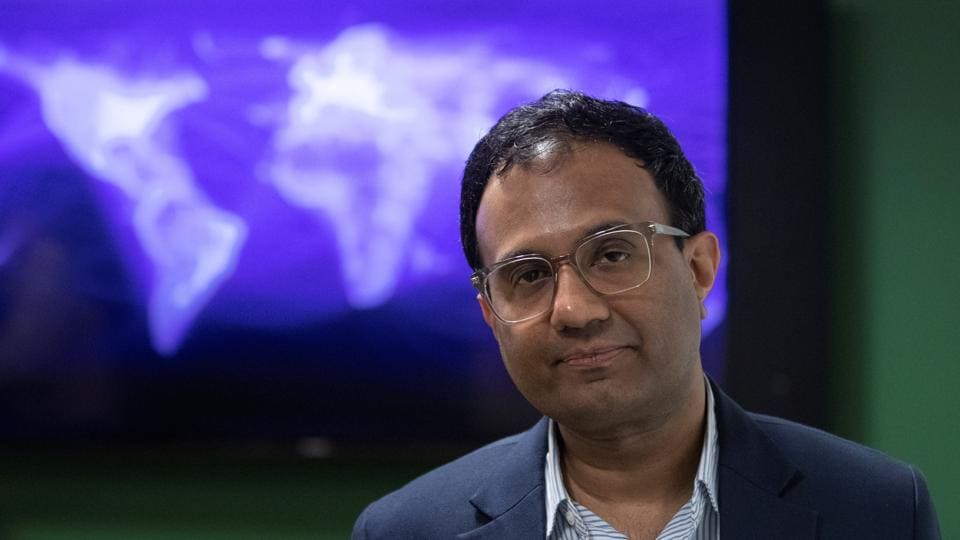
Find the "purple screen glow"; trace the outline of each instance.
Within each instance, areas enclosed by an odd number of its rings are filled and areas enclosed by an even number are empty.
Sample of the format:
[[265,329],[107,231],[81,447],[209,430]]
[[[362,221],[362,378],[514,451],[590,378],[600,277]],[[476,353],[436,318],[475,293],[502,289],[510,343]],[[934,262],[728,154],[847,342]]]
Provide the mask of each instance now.
[[[521,7],[467,2],[355,2],[343,7],[309,2],[253,3],[119,2],[6,1],[0,29],[0,276],[9,283],[0,292],[0,370],[8,371],[56,338],[57,326],[44,315],[44,279],[66,283],[82,306],[106,303],[141,313],[145,332],[118,335],[101,308],[84,354],[66,351],[52,363],[68,371],[79,369],[97,355],[136,362],[110,349],[133,350],[129,336],[144,335],[157,363],[176,357],[208,326],[220,329],[220,337],[254,331],[338,330],[345,319],[353,335],[311,338],[312,363],[363,362],[366,349],[349,343],[379,343],[385,357],[403,350],[404,380],[443,362],[475,374],[470,362],[498,355],[478,314],[458,238],[458,190],[462,165],[476,140],[509,108],[556,88],[570,88],[647,107],[670,124],[708,187],[708,225],[724,240],[726,49],[724,2],[608,2],[593,11],[581,2],[528,2]],[[719,286],[710,298],[703,334],[709,335],[723,319],[727,293]],[[88,226],[103,231],[77,248],[71,239]],[[16,333],[42,319],[52,335]],[[92,201],[81,219],[75,216],[78,193]],[[705,358],[709,369],[719,371],[720,358]],[[58,325],[73,325],[65,314]]]

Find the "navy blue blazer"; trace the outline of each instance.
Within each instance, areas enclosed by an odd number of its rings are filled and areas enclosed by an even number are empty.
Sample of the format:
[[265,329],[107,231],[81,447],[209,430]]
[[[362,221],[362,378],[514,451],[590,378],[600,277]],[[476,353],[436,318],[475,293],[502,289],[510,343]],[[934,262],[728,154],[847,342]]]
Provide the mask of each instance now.
[[[773,417],[747,413],[714,385],[719,447],[718,481],[721,537],[728,539],[912,539],[940,539],[936,516],[920,471],[874,450],[815,429]],[[430,472],[368,506],[354,525],[353,539],[411,538],[422,539],[542,539],[545,535],[544,467],[548,422],[543,418],[531,430],[493,443]]]

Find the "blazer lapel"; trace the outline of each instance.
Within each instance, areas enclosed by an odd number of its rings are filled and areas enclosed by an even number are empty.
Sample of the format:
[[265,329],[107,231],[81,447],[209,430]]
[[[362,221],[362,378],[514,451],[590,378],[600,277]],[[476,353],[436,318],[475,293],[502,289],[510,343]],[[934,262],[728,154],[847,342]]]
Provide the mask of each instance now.
[[487,480],[470,500],[479,514],[490,520],[479,528],[461,534],[456,538],[467,539],[495,538],[499,539],[524,538],[543,538],[545,534],[544,460],[547,442],[547,419],[543,418],[532,429],[521,435],[518,441],[505,455],[498,467],[491,471]]
[[[782,498],[803,476],[786,458],[779,449],[756,425],[747,413],[713,384],[718,429],[719,459],[718,468],[720,527],[722,536],[728,538],[752,538],[807,539],[816,538],[817,512],[789,503]],[[547,422],[545,417],[530,430],[523,434],[470,500],[479,514],[490,521],[477,528],[459,535],[460,539],[479,539],[544,538],[545,532],[544,480],[543,476]]]
[[755,538],[808,539],[816,537],[817,515],[815,511],[786,502],[783,497],[803,476],[786,458],[779,449],[760,429],[744,410],[726,395],[714,383],[713,390],[715,396],[719,451],[718,478],[719,487],[720,529],[722,536],[728,538]]

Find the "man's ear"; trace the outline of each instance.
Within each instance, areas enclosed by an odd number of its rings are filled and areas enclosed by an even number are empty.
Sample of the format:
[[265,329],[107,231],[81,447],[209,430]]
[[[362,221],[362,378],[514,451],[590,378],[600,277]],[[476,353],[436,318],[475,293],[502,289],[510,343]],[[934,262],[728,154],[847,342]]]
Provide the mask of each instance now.
[[721,259],[721,254],[717,236],[708,230],[688,238],[685,242],[684,251],[699,302],[701,320],[707,317],[705,301],[715,282]]
[[480,306],[483,318],[487,325],[493,330],[494,328],[494,322],[495,316],[493,313],[491,308],[483,295],[478,293],[476,298]]

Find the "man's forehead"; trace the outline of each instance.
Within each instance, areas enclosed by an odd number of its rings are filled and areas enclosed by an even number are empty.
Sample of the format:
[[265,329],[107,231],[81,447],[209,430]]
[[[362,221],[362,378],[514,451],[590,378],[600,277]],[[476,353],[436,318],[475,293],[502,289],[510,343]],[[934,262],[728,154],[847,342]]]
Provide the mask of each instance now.
[[484,265],[517,254],[531,252],[546,253],[564,249],[591,234],[616,225],[644,221],[667,221],[665,198],[658,191],[651,176],[640,163],[609,144],[581,145],[578,151],[567,155],[561,166],[551,168],[545,172],[539,168],[512,167],[502,174],[492,176],[484,192],[477,214],[477,236]]
[[517,151],[509,160],[500,162],[487,182],[501,181],[508,176],[514,168],[546,175],[563,166],[573,159],[588,154],[592,154],[591,150],[601,149],[608,154],[615,154],[632,161],[639,167],[644,168],[646,164],[643,160],[632,156],[622,148],[606,141],[593,140],[571,136],[558,138],[546,138],[539,140],[527,147]]

